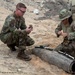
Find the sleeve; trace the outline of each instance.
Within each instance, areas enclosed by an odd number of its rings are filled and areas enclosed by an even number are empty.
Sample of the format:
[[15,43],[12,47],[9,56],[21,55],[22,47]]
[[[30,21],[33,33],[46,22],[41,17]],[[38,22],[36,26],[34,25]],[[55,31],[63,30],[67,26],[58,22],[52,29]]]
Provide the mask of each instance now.
[[62,23],[60,23],[55,30],[55,32],[58,38],[60,35],[57,33],[62,30]]
[[22,29],[22,30],[27,28],[26,23],[25,25],[25,20],[26,19],[22,18],[22,23],[20,28]]
[[75,22],[73,22],[71,26],[72,32],[71,31],[68,35],[68,40],[75,40]]
[[9,15],[5,20],[5,22],[3,26],[2,31],[4,33],[13,32],[15,29],[14,24],[15,24],[14,20],[15,21],[13,17],[9,17]]

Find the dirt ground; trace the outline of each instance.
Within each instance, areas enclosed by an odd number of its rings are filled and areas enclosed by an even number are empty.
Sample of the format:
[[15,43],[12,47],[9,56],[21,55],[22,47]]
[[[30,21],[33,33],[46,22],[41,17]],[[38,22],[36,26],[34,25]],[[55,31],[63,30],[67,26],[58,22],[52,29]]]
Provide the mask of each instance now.
[[[20,60],[16,58],[18,51],[14,52],[11,52],[9,48],[4,44],[0,41],[0,75],[71,75],[69,74],[55,66],[47,63],[47,62],[42,61],[39,57],[36,56],[31,54],[32,60],[30,61],[26,61]],[[26,25],[28,25],[32,24],[34,28],[31,34],[29,35],[35,40],[35,44],[32,47],[43,44],[47,44],[50,46],[48,47],[54,48],[59,44],[62,42],[62,37],[58,38],[56,36],[54,31],[59,22],[56,20],[55,19],[53,16],[52,19],[40,20],[38,20],[39,17],[40,16],[33,13],[32,14],[32,10],[34,10],[34,8],[29,6],[28,7],[26,14],[24,16],[26,20]],[[5,19],[8,14],[12,13],[11,11],[7,10],[3,7],[0,7],[0,31],[2,27]],[[56,15],[55,17],[57,17]]]

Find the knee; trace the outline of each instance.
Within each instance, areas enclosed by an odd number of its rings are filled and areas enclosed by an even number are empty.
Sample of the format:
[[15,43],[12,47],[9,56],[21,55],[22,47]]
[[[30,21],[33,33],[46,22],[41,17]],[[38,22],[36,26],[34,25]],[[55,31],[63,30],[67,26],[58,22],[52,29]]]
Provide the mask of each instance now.
[[30,41],[30,45],[32,45],[36,42],[33,40],[32,40]]
[[35,42],[33,39],[31,42],[31,44],[32,46]]
[[30,46],[34,44],[35,42],[36,41],[32,40],[31,41],[26,43],[26,46]]

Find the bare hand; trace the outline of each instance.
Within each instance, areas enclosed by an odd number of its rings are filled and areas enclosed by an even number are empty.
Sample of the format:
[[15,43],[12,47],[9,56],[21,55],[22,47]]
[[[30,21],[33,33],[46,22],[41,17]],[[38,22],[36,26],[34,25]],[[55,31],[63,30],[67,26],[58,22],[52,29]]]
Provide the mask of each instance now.
[[63,30],[62,30],[58,32],[58,35],[61,35],[63,32]]
[[67,33],[62,33],[61,35],[65,38],[67,35]]
[[27,33],[28,35],[32,30],[32,28],[28,28],[30,27],[26,28],[25,30]]
[[33,31],[33,26],[31,25],[30,24],[28,28],[31,28]]
[[62,30],[57,33],[65,38],[67,35],[67,33],[64,33]]

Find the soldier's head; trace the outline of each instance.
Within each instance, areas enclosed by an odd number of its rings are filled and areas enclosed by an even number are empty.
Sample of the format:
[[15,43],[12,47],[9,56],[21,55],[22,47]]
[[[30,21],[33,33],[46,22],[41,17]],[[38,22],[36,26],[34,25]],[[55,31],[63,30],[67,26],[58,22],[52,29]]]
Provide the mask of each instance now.
[[69,23],[69,19],[72,15],[70,11],[66,9],[64,9],[60,11],[59,16],[60,20],[65,24]]
[[23,3],[18,3],[16,6],[16,11],[15,12],[17,16],[23,16],[26,11],[26,7],[27,8]]

